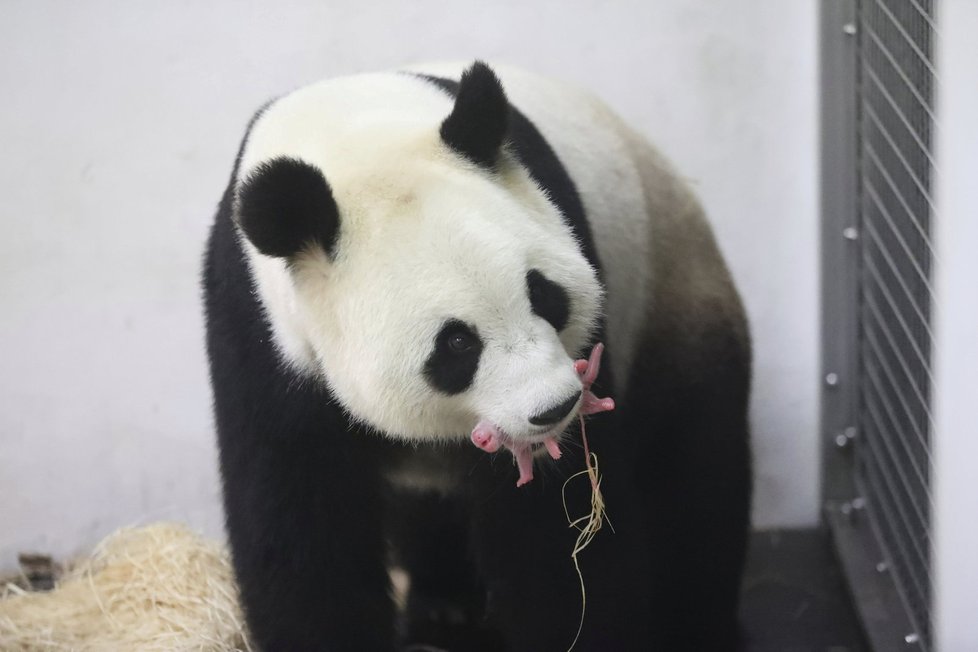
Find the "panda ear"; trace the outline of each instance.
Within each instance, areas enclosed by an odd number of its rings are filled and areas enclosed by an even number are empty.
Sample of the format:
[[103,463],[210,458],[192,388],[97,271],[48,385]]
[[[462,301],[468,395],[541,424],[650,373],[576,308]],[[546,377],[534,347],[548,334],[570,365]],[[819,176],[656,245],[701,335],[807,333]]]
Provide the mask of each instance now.
[[339,212],[328,183],[319,169],[299,159],[280,157],[261,164],[244,180],[237,194],[236,221],[250,242],[263,254],[275,257],[288,258],[311,246],[321,246],[329,255],[333,252],[339,229]]
[[492,70],[483,62],[477,61],[464,72],[460,80],[453,110],[441,125],[440,134],[443,140],[449,147],[478,165],[489,168],[494,165],[507,133],[509,113],[509,105],[500,81]]

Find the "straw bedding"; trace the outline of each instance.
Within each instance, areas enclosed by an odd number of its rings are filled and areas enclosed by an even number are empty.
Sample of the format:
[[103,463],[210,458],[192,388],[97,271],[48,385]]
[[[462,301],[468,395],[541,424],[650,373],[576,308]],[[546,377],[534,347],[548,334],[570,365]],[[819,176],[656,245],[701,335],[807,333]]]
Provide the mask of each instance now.
[[140,528],[119,530],[101,543],[90,557],[70,569],[51,592],[26,592],[11,583],[0,588],[0,650],[7,652],[34,652],[40,650],[67,650],[87,652],[198,650],[212,652],[251,651],[243,625],[227,551],[219,544],[202,538],[179,524],[160,523]]

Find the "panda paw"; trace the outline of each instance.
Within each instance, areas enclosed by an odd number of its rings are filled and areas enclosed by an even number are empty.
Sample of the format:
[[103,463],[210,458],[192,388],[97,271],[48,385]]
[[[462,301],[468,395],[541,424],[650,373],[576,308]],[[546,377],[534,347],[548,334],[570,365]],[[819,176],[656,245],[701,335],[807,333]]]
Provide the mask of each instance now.
[[480,609],[471,608],[454,601],[427,596],[414,596],[410,599],[406,616],[406,627],[405,646],[401,648],[401,652],[489,652],[504,649],[499,635],[488,627]]

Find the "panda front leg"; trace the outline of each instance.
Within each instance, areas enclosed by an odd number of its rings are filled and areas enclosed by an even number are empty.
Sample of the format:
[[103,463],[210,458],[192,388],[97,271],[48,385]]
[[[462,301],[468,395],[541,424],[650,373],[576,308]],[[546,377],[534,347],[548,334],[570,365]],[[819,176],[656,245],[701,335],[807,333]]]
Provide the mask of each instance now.
[[[517,489],[517,471],[500,455],[477,466],[471,477],[474,552],[488,590],[488,611],[500,628],[509,650],[531,652],[568,650],[582,622],[582,591],[572,555],[579,531],[569,526],[562,497],[563,480],[586,466],[578,437],[576,442],[564,447],[564,456],[555,468],[543,468],[538,460],[536,480]],[[631,490],[630,472],[620,443],[612,441],[613,427],[599,428],[589,423],[587,435],[598,458],[603,479],[601,487],[615,529],[606,526],[578,556],[586,596],[583,625],[574,651],[649,650],[647,569],[648,562],[646,530],[636,492]],[[566,499],[571,515],[586,514],[590,506],[590,487],[586,477],[578,477],[569,484]],[[613,418],[602,416],[595,420],[613,424]]]
[[238,409],[223,411],[220,394],[217,401],[227,523],[235,571],[250,632],[257,646],[264,651],[293,650],[364,650],[385,652],[394,649],[393,611],[382,528],[379,482],[353,432],[337,426],[343,418],[329,409],[325,393],[294,385],[266,389],[262,396],[237,403]]
[[406,571],[410,580],[403,617],[403,640],[405,644],[424,644],[441,649],[463,652],[497,652],[504,649],[497,633],[485,617],[485,592],[472,560],[469,543],[468,521],[457,497],[438,490],[421,491],[403,489],[392,495],[393,505],[389,511],[389,535],[393,548],[395,563]]
[[751,479],[747,405],[749,382],[749,350],[730,327],[705,330],[695,341],[699,353],[683,346],[681,335],[670,333],[639,357],[631,390],[633,410],[623,413],[625,431],[632,433],[639,445],[635,461],[651,524],[651,573],[652,607],[648,615],[662,649],[678,652],[732,652],[743,648],[737,614],[750,522]]

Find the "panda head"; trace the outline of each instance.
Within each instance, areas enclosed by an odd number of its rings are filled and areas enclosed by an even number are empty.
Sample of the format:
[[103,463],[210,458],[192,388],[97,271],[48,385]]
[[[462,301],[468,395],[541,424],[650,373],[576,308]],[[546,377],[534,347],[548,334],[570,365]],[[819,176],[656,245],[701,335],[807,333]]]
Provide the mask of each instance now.
[[255,282],[279,350],[289,363],[323,379],[336,399],[356,419],[388,435],[412,440],[466,437],[478,421],[488,421],[517,443],[534,443],[563,430],[580,404],[581,384],[572,362],[589,340],[598,318],[602,293],[596,275],[558,211],[506,147],[509,107],[499,81],[487,66],[477,63],[464,73],[454,100],[426,80],[404,74],[368,75],[328,81],[296,92],[276,102],[255,122],[244,149],[238,173],[234,212]]

